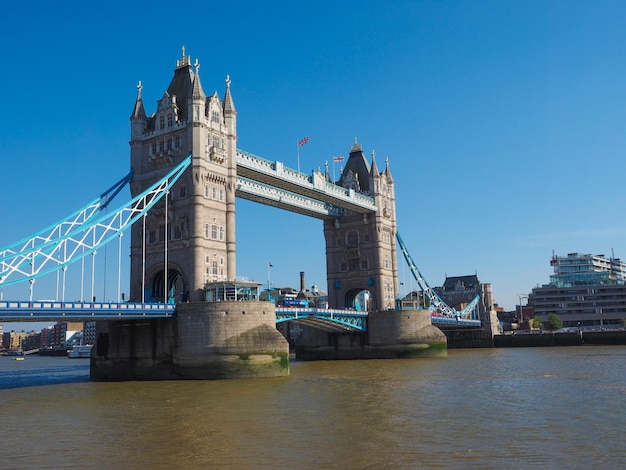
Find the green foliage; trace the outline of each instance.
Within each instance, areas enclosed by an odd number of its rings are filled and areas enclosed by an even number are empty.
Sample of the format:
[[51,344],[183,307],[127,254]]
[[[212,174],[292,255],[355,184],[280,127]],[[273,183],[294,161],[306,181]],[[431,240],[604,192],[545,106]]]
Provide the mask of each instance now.
[[547,321],[545,328],[549,330],[555,330],[559,329],[563,327],[563,323],[559,316],[554,313],[550,313],[548,316]]
[[543,325],[541,321],[537,318],[533,318],[531,323],[531,327],[534,329],[541,329]]

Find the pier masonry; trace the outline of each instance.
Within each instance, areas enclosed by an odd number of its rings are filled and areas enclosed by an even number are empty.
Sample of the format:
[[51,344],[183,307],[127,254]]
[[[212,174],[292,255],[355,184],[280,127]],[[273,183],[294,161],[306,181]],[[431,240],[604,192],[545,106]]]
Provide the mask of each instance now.
[[275,329],[275,312],[273,303],[256,301],[225,301],[221,302],[198,302],[179,304],[175,318],[163,319],[97,322],[97,343],[91,357],[91,379],[97,381],[196,379],[220,379],[289,376],[289,350],[287,340]]
[[430,310],[390,310],[370,312],[368,316],[368,332],[330,332],[307,326],[302,326],[302,333],[295,344],[296,359],[301,360],[364,359],[380,359],[418,357],[447,357],[447,342],[445,334],[431,323]]

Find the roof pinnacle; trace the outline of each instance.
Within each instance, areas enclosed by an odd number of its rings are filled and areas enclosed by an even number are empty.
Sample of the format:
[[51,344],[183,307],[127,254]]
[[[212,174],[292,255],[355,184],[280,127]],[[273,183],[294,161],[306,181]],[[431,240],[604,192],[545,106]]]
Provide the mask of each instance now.
[[185,48],[183,44],[182,49],[182,54],[180,59],[176,61],[176,68],[179,68],[190,65],[190,56],[185,56]]

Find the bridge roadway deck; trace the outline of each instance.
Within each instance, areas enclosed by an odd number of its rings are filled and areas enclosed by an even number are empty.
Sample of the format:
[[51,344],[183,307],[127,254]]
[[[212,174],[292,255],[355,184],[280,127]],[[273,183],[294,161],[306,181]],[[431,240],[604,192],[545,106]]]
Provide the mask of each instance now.
[[0,321],[83,321],[106,320],[141,319],[150,318],[165,318],[174,316],[176,306],[174,304],[117,302],[112,303],[106,302],[72,302],[50,301],[0,301]]
[[[71,321],[120,320],[155,318],[169,318],[175,316],[176,305],[159,303],[107,302],[74,302],[52,301],[4,301],[0,302],[0,322],[21,321]],[[367,331],[367,313],[351,310],[304,308],[276,308],[276,323],[288,321],[297,321],[301,323],[314,325],[328,331]],[[480,320],[432,316],[432,323],[436,326],[451,326],[465,328],[477,328],[481,326]]]

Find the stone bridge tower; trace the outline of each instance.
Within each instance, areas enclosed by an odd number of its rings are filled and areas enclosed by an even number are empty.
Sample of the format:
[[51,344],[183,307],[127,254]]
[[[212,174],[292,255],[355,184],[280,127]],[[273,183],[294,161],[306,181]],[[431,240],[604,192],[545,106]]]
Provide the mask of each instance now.
[[365,291],[370,294],[360,297],[367,305],[360,305],[360,309],[370,311],[395,309],[398,284],[396,241],[396,221],[394,184],[387,161],[384,171],[379,172],[373,151],[370,166],[364,156],[361,145],[355,141],[345,167],[337,184],[372,197],[378,209],[375,213],[364,215],[346,211],[340,219],[324,220],[324,232],[326,243],[326,253],[329,307],[338,308],[352,307],[360,293]]
[[177,60],[174,75],[166,91],[158,102],[156,112],[148,117],[144,109],[141,81],[138,86],[137,98],[131,117],[131,167],[135,173],[130,187],[133,198],[162,177],[190,153],[194,156],[192,164],[172,188],[167,199],[163,198],[150,212],[143,221],[133,224],[131,238],[131,301],[143,301],[178,302],[203,300],[205,282],[234,280],[236,276],[235,217],[236,145],[236,112],[230,90],[230,79],[226,77],[226,88],[223,100],[216,93],[206,96],[200,81],[198,60],[192,65],[183,47],[181,59]]

